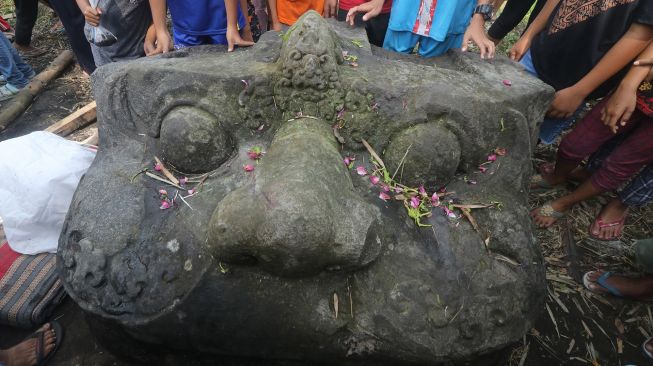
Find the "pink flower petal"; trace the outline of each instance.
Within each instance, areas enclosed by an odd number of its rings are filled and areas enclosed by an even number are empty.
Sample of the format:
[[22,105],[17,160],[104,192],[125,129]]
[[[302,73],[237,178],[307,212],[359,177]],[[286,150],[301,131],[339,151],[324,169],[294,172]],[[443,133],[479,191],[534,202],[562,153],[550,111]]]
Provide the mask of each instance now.
[[488,168],[482,165],[481,165],[478,167],[480,172],[485,173],[488,169]]
[[452,211],[448,208],[444,206],[442,206],[442,208],[446,214],[449,218],[456,219],[457,217],[457,215]]
[[381,189],[385,192],[389,192],[390,190],[390,188],[388,184],[383,183],[381,184],[380,185]]
[[162,170],[162,166],[160,164],[156,163],[154,166],[154,170],[156,171],[160,171]]
[[249,164],[245,165],[244,164],[243,169],[247,172],[251,172],[255,170],[255,167],[253,165]]
[[370,180],[373,185],[376,185],[380,180],[381,179],[377,176],[373,176],[375,175],[371,176],[370,175]]
[[472,185],[476,185],[477,183],[477,181],[475,180],[470,179],[466,181],[468,182],[467,183]]
[[497,160],[497,156],[496,154],[492,154],[488,156],[487,159],[489,161],[495,161]]
[[427,193],[423,185],[420,185],[418,189],[419,194],[425,196],[427,196]]
[[365,167],[361,166],[358,166],[356,169],[358,175],[363,176],[367,175],[368,173]]
[[433,193],[433,195],[431,197],[431,205],[434,206],[438,206],[440,205],[440,201],[439,197],[437,193]]
[[412,197],[410,200],[410,204],[412,208],[416,209],[419,208],[420,204],[421,203],[419,198],[415,197]]
[[193,187],[193,189],[191,189],[187,191],[189,195],[193,195],[197,192],[196,191]]
[[384,192],[380,192],[378,197],[384,201],[386,201],[386,202],[391,198],[388,194]]
[[181,184],[182,186],[186,184],[188,180],[187,177],[183,177],[179,179],[180,186]]
[[395,194],[396,193],[402,193],[404,191],[403,188],[402,188],[398,186],[394,187]]
[[167,200],[163,200],[161,203],[160,209],[162,210],[169,209],[171,207],[168,201]]
[[161,195],[167,196],[168,193],[167,192],[165,189],[161,189],[157,192]]
[[352,168],[352,164],[353,164],[355,160],[355,156],[346,156],[343,160],[344,164],[350,169]]
[[505,148],[496,148],[494,152],[495,152],[496,155],[501,156],[505,156],[507,152]]
[[512,86],[512,82],[510,80],[506,79],[504,79],[503,82],[504,85],[507,86]]

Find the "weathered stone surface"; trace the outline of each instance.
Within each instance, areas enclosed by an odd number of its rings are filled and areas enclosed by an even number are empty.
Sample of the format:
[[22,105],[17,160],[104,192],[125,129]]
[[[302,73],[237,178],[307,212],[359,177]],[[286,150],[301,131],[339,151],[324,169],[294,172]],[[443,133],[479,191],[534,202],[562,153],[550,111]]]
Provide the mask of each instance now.
[[[530,174],[530,155],[540,121],[553,92],[507,60],[480,61],[477,56],[452,52],[438,59],[426,60],[371,49],[362,30],[353,30],[309,12],[283,38],[269,31],[255,47],[228,54],[219,48],[200,48],[176,52],[167,57],[101,67],[93,76],[100,123],[100,152],[75,194],[60,240],[58,267],[70,296],[99,324],[115,330],[103,333],[112,343],[136,342],[224,355],[338,364],[439,364],[473,359],[515,342],[531,327],[544,296],[544,269],[528,217],[525,188]],[[419,229],[407,215],[403,203],[379,200],[379,188],[343,165],[344,156],[356,155],[356,164],[369,164],[371,157],[360,141],[368,141],[405,184],[424,184],[430,193],[445,186],[460,203],[502,202],[501,208],[473,210],[481,235],[464,219],[451,221],[437,208],[422,222],[433,226]],[[210,173],[198,194],[168,210],[161,210],[158,190],[165,187],[173,197],[176,190],[139,172],[152,166],[156,155],[183,174]],[[497,146],[508,151],[482,175],[478,167]],[[258,145],[266,152],[258,164],[248,159],[247,151]],[[340,144],[331,130],[336,118],[341,118]],[[342,50],[357,57],[355,68],[342,58]],[[255,164],[254,172],[244,172],[244,164]]]

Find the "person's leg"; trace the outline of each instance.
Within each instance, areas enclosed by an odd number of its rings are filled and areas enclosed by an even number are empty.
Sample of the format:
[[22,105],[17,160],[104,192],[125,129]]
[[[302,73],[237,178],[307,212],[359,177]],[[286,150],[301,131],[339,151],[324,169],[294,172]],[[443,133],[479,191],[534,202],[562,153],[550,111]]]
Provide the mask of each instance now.
[[408,31],[394,31],[388,28],[383,44],[383,48],[396,52],[405,53],[412,53],[420,37]]
[[84,71],[90,74],[95,70],[96,66],[93,57],[89,42],[86,38],[84,32],[85,19],[79,8],[74,0],[51,0],[50,4],[59,17],[65,29],[73,51],[79,64]]
[[16,88],[19,89],[25,86],[29,83],[28,75],[24,75],[22,70],[28,71],[32,70],[29,66],[25,64],[16,51],[4,35],[0,33],[0,73],[4,76],[7,83]]
[[[41,347],[37,338],[30,338],[8,349],[0,350],[0,364],[4,366],[32,366],[37,364],[38,358],[39,347]],[[47,323],[36,332],[45,332],[43,339],[43,357],[47,357],[54,349],[56,344],[56,335]]]
[[585,275],[587,279],[587,288],[591,291],[604,294],[610,294],[611,292],[608,288],[616,290],[621,297],[638,300],[646,300],[653,297],[653,275],[646,275],[636,278],[610,273],[600,281],[604,284],[599,283],[599,279],[607,273],[601,270],[589,272]]
[[14,0],[16,15],[15,38],[15,47],[26,55],[32,55],[36,56],[36,53],[41,52],[40,54],[44,54],[44,51],[30,47],[33,28],[36,23],[38,15],[38,0]]
[[383,47],[383,43],[387,32],[390,16],[390,13],[386,13],[384,14],[380,14],[366,22],[367,23],[365,27],[368,38],[370,44],[374,45],[378,47]]
[[259,26],[260,32],[261,34],[265,33],[268,29],[268,15],[266,10],[267,8],[267,4],[266,0],[252,0],[253,5],[255,10],[255,14],[257,18]]

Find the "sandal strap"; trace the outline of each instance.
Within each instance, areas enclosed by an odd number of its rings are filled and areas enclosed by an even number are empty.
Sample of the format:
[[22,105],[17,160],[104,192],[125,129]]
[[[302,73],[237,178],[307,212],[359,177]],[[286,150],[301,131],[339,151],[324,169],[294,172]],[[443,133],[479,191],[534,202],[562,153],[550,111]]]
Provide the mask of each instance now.
[[611,294],[614,296],[619,297],[623,297],[623,296],[618,289],[607,283],[607,281],[613,274],[613,272],[609,271],[607,272],[606,272],[597,279],[596,283],[605,289]]

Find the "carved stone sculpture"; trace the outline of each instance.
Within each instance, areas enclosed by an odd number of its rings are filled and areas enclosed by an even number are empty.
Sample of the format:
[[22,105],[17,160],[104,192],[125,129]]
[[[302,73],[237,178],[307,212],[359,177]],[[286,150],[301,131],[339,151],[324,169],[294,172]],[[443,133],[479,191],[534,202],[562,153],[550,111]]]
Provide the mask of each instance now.
[[[537,137],[537,127],[553,91],[506,60],[485,61],[456,51],[432,60],[393,54],[369,47],[364,33],[308,12],[282,36],[269,31],[256,46],[228,54],[221,49],[201,48],[175,52],[166,57],[105,66],[93,74],[100,129],[100,150],[74,196],[59,243],[58,268],[68,293],[94,321],[114,330],[112,343],[135,342],[221,355],[340,364],[433,364],[471,360],[517,341],[532,325],[542,305],[545,286],[543,263],[528,216],[527,195],[532,147]],[[154,170],[156,156],[170,175]]]

